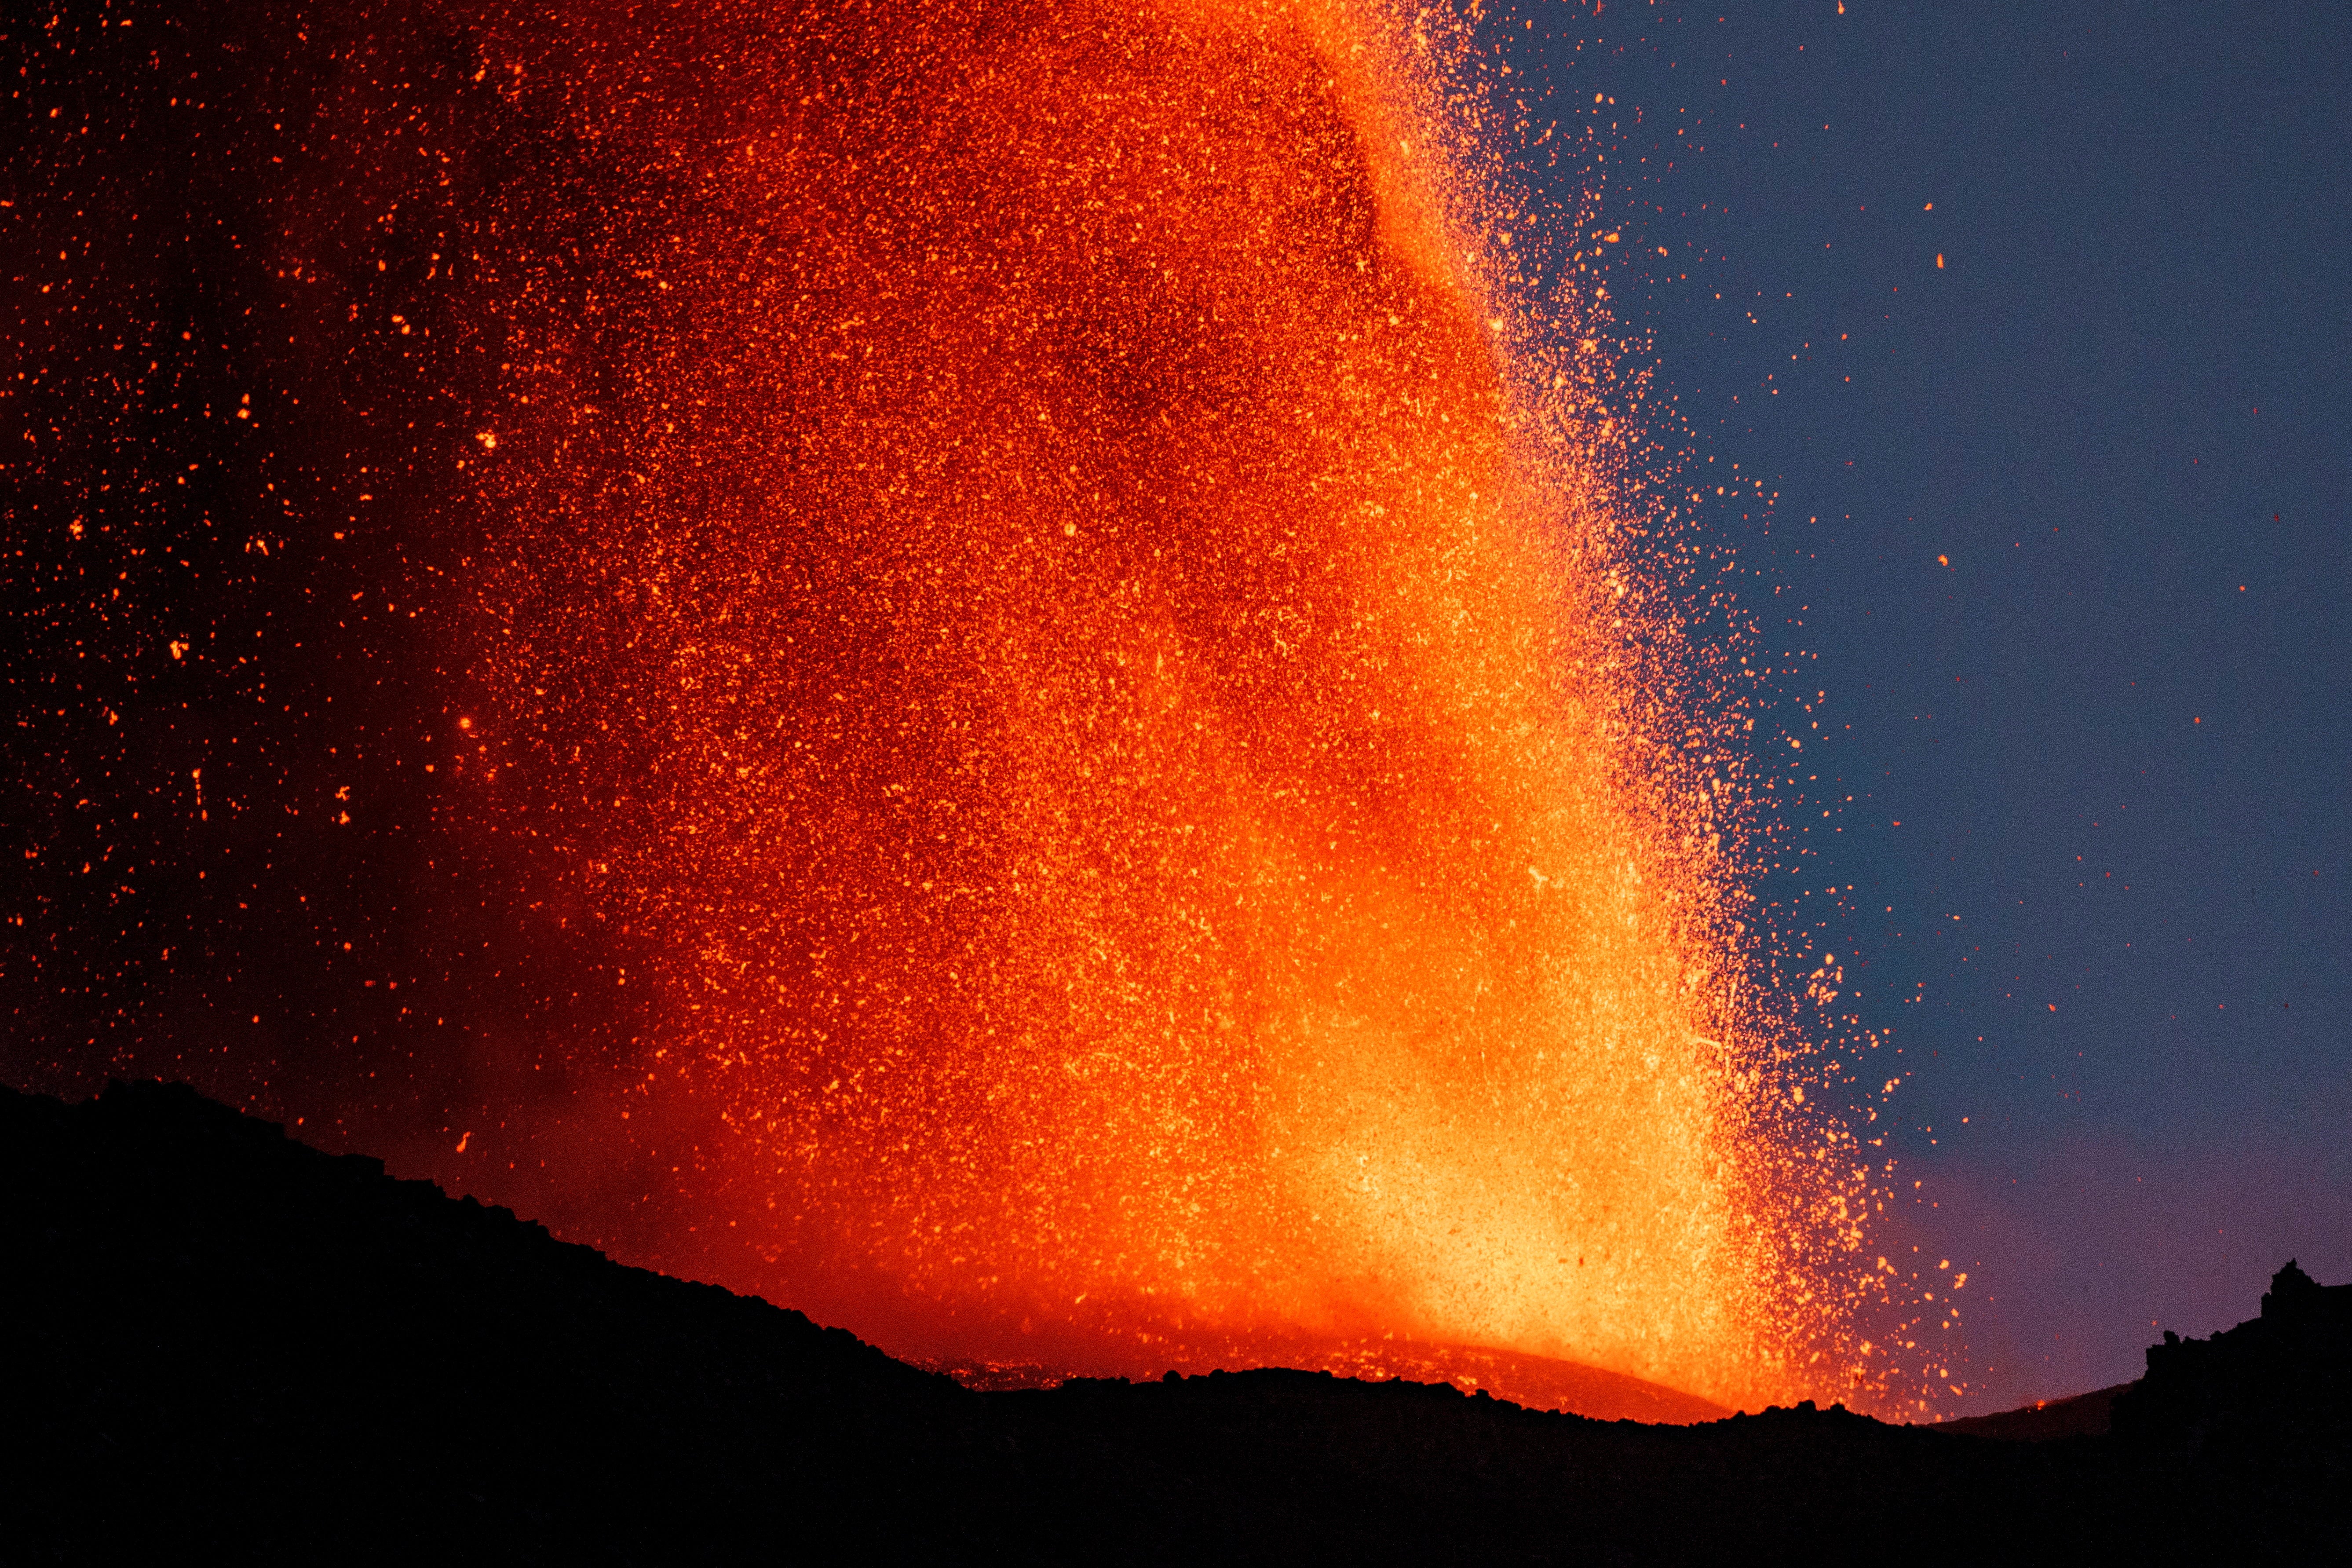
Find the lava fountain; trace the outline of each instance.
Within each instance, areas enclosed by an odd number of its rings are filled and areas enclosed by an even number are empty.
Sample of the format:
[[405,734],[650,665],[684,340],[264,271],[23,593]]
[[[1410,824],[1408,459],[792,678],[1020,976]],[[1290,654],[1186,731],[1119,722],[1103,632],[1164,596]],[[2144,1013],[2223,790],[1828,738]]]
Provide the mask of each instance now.
[[[433,782],[440,841],[558,923],[509,953],[592,988],[560,1112],[509,1075],[475,1077],[498,1139],[551,1161],[570,1209],[493,1170],[461,1177],[635,1256],[720,1276],[909,1351],[1021,1353],[1142,1372],[1185,1334],[1385,1335],[1561,1357],[1748,1405],[1847,1377],[1833,1262],[1858,1244],[1851,1139],[1791,1111],[1787,1041],[1740,987],[1750,965],[1728,913],[1739,807],[1676,759],[1734,721],[1652,679],[1674,637],[1626,547],[1636,527],[1570,301],[1537,327],[1497,268],[1493,205],[1444,103],[1443,39],[1363,6],[1182,0],[1121,5],[961,3],[423,9],[407,42],[381,16],[352,22],[312,90],[311,169],[276,209],[278,279],[305,330],[379,367],[415,361],[428,430],[342,477],[373,505],[409,479],[402,595],[422,601],[436,671],[419,700],[458,761]],[[395,233],[408,304],[368,294]],[[361,400],[310,360],[310,407]]]

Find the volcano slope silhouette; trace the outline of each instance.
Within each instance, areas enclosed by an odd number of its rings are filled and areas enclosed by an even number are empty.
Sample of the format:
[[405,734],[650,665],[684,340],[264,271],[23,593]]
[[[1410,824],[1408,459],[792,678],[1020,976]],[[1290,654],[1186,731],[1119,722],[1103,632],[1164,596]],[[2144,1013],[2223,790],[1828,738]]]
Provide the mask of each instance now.
[[1538,1412],[1441,1386],[1276,1371],[977,1393],[765,1302],[614,1264],[510,1214],[388,1176],[374,1159],[321,1154],[182,1086],[118,1084],[80,1106],[0,1089],[0,1233],[7,1419],[0,1424],[0,1533],[14,1562],[223,1558],[257,1562],[1648,1562],[1727,1558],[2042,1558],[2127,1551],[2159,1561],[2316,1550],[2347,1524],[2352,1447],[2344,1414],[2352,1293],[2283,1269],[2257,1320],[2210,1340],[2155,1346],[2148,1376],[2113,1399],[2113,1433],[2017,1443],[1802,1406],[1678,1427]]

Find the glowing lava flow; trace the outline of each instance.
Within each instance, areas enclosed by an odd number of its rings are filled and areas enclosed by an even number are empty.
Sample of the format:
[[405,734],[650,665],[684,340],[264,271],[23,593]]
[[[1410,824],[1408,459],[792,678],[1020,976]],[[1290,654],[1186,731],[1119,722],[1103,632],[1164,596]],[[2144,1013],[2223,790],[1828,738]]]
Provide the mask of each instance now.
[[[982,1342],[1024,1320],[1136,1347],[1190,1327],[1393,1332],[1568,1357],[1738,1402],[1780,1392],[1794,1325],[1741,1095],[1743,1062],[1706,893],[1627,766],[1629,692],[1594,576],[1606,502],[1514,392],[1483,299],[1445,240],[1453,172],[1413,144],[1385,36],[1260,5],[1052,9],[858,6],[737,37],[723,102],[688,68],[716,40],[689,26],[648,58],[604,34],[486,48],[515,87],[611,164],[657,167],[680,140],[724,149],[633,212],[509,197],[486,287],[509,319],[504,413],[483,436],[501,541],[481,580],[491,731],[529,776],[588,903],[648,944],[658,1026],[641,1045],[631,1138],[658,1142],[688,1102],[726,1111],[698,1136],[701,1177],[731,1194],[708,1218],[759,1233],[772,1295],[873,1320],[892,1290]],[[583,298],[579,250],[614,296]]]

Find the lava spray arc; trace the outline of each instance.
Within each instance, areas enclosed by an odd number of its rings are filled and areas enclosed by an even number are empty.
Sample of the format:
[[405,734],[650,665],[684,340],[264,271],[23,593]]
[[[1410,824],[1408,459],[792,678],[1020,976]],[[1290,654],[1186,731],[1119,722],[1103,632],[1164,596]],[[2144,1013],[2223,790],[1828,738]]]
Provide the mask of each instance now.
[[[855,12],[784,34],[728,106],[727,157],[663,223],[629,308],[600,331],[560,293],[513,319],[532,353],[494,468],[514,548],[486,572],[501,635],[486,659],[509,742],[573,795],[585,896],[658,938],[663,1020],[649,1089],[724,1100],[735,1190],[772,1188],[785,1299],[824,1288],[792,1261],[847,1254],[910,1291],[980,1316],[1126,1326],[1287,1323],[1516,1347],[1588,1362],[1738,1402],[1794,1387],[1786,1264],[1743,1096],[1746,1039],[1686,800],[1668,805],[1639,763],[1607,538],[1614,503],[1559,409],[1527,396],[1462,247],[1469,192],[1400,36],[1333,11],[1249,5],[1045,14],[982,5]],[[696,94],[596,104],[600,134],[653,145]],[[566,85],[614,78],[613,65],[584,57],[531,64]],[[592,461],[572,433],[617,387]]]
[[[561,1060],[539,1077],[477,1041],[462,1080],[481,1111],[464,1181],[629,1256],[751,1288],[910,1352],[1013,1354],[1048,1341],[1067,1363],[1140,1373],[1186,1333],[1389,1335],[1566,1358],[1744,1405],[1883,1378],[1852,1331],[1867,1179],[1852,1135],[1803,1102],[1804,1054],[1755,974],[1740,921],[1737,721],[1645,561],[1664,513],[1636,479],[1590,297],[1520,289],[1508,258],[1543,226],[1497,191],[1447,83],[1468,61],[1460,37],[1400,10],[1217,0],[1110,5],[463,6],[353,14],[309,79],[311,156],[272,210],[284,376],[354,430],[408,387],[425,428],[350,437],[388,586],[423,611],[430,707],[463,765],[434,779],[434,842],[548,922],[485,939],[515,973],[562,968],[574,1026],[506,1021]],[[320,1069],[309,1104],[375,1091]],[[412,908],[472,905],[418,874]]]

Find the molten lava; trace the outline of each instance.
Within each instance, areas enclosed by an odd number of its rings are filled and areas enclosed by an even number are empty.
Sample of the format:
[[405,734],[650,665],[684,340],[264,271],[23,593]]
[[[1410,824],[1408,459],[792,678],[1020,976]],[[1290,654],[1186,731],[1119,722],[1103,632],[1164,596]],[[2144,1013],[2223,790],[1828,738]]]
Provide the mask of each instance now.
[[[310,328],[377,365],[449,364],[415,395],[461,402],[446,447],[341,477],[335,525],[410,485],[417,561],[388,591],[424,604],[442,763],[434,832],[541,924],[530,944],[493,931],[499,981],[560,967],[576,1006],[560,1104],[515,1065],[520,1013],[472,1049],[483,1116],[466,1182],[634,1258],[724,1278],[915,1354],[1021,1355],[1095,1370],[1152,1373],[1207,1343],[1411,1341],[1574,1361],[1738,1405],[1845,1382],[1831,1258],[1856,1246],[1852,1138],[1790,1110],[1788,1041],[1740,987],[1749,959],[1727,902],[1742,810],[1719,765],[1734,720],[1658,674],[1678,657],[1629,545],[1640,524],[1577,300],[1514,293],[1486,173],[1468,163],[1439,80],[1445,39],[1339,3],[933,4],[570,9],[562,26],[508,9],[425,6],[460,65],[379,29],[335,58],[304,152],[335,161],[278,208],[278,279]],[[432,859],[406,896],[455,920],[492,905]],[[397,232],[414,291],[385,301],[371,245]],[[366,371],[374,430],[398,376]],[[312,410],[341,372],[310,369]]]
[[[864,7],[767,36],[722,103],[686,73],[627,76],[618,37],[524,61],[523,80],[630,81],[629,96],[574,100],[586,131],[651,162],[680,133],[727,150],[655,214],[529,211],[493,271],[514,324],[493,466],[502,528],[483,586],[495,733],[574,853],[578,895],[651,944],[660,1026],[643,1054],[648,1130],[676,1096],[725,1104],[723,1146],[707,1155],[769,1238],[778,1299],[823,1301],[854,1268],[977,1321],[1086,1324],[1112,1343],[1202,1326],[1292,1325],[1522,1348],[1735,1398],[1776,1391],[1779,1333],[1730,1100],[1738,1065],[1707,980],[1724,963],[1622,779],[1623,690],[1586,579],[1608,521],[1596,485],[1566,486],[1446,229],[1457,172],[1412,145],[1389,37],[1279,6],[1024,7]],[[581,237],[636,262],[616,300],[530,287],[529,268]]]

